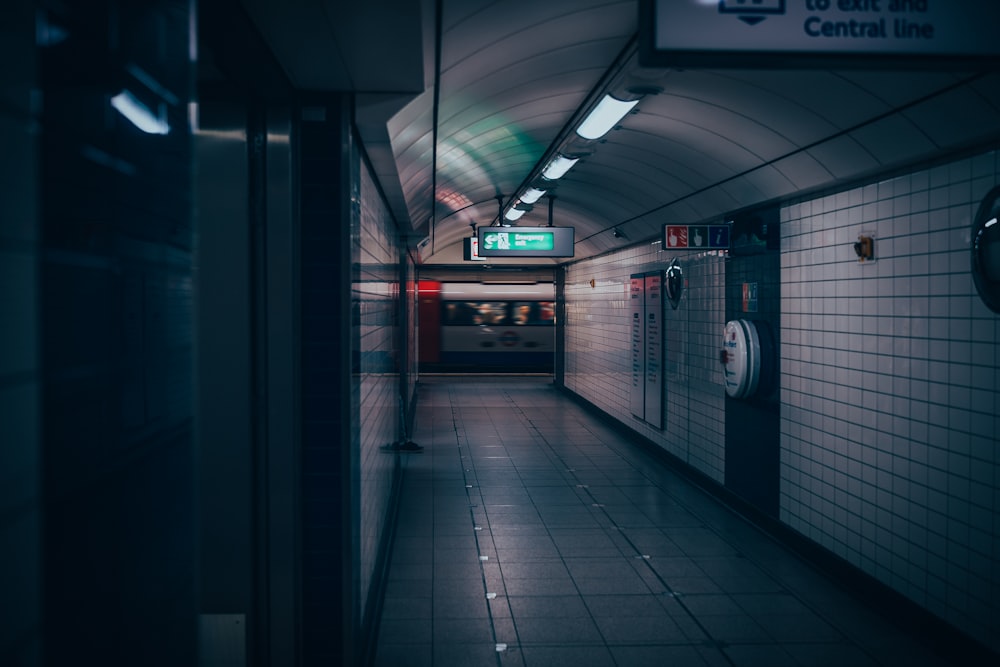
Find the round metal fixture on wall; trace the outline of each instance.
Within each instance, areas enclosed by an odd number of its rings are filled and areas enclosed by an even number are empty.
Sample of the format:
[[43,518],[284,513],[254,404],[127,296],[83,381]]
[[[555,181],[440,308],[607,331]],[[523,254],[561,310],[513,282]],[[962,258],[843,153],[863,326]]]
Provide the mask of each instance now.
[[743,319],[729,321],[726,325],[721,360],[724,366],[724,378],[726,393],[733,398],[749,398],[755,394],[759,386],[761,370],[761,352],[760,339],[754,322]]
[[971,249],[972,253],[971,261],[973,279],[977,290],[984,304],[995,312],[1000,313],[1000,185],[992,189],[982,201],[973,222]]
[[674,258],[666,271],[666,296],[672,308],[676,310],[679,306],[684,287],[684,281],[683,272],[677,258]]

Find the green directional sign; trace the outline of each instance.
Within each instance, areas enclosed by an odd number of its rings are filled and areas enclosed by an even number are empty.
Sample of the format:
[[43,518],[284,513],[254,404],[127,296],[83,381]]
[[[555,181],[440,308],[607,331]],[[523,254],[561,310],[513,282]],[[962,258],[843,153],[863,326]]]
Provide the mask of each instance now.
[[565,227],[480,227],[477,231],[479,238],[479,256],[484,257],[548,257],[573,256],[574,242],[573,228]]
[[535,232],[525,233],[511,230],[507,231],[501,230],[484,234],[484,248],[488,250],[510,249],[517,250],[548,251],[554,248],[553,234],[549,232]]

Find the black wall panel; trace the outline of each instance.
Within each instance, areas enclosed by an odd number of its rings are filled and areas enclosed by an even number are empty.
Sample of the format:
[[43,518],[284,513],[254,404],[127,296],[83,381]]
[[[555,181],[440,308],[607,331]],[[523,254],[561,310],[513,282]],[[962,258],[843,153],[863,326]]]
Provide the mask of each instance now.
[[[190,133],[186,117],[192,76],[188,49],[190,2],[161,0],[136,4],[76,1],[50,5],[44,16],[50,39],[40,45],[41,133],[42,292],[44,560],[43,636],[45,664],[163,665],[194,664],[196,648],[195,528],[193,439],[192,314],[193,297]],[[166,134],[146,134],[111,106],[111,98],[127,90],[170,126]]]
[[732,230],[733,248],[726,266],[726,320],[745,319],[754,322],[761,337],[762,361],[760,386],[756,395],[745,399],[733,399],[726,395],[726,420],[725,487],[767,514],[778,517],[780,434],[779,428],[780,402],[777,379],[780,350],[778,336],[780,329],[780,255],[778,249],[779,218],[777,209],[738,216],[734,221]]
[[350,545],[350,453],[351,309],[349,287],[351,283],[351,247],[348,200],[342,189],[350,179],[347,154],[350,144],[345,105],[337,97],[305,107],[300,126],[299,143],[301,246],[301,340],[302,452],[301,475],[302,530],[302,653],[303,665],[337,664],[351,637]]

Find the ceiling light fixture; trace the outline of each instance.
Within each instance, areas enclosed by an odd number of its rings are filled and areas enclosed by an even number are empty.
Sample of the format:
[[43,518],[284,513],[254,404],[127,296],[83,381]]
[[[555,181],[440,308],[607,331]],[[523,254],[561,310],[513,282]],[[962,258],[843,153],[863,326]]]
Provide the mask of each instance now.
[[520,201],[526,204],[534,204],[542,196],[546,193],[546,190],[539,189],[534,187],[529,187],[520,198]]
[[521,209],[516,208],[509,208],[504,216],[507,220],[511,221],[515,221],[522,217],[526,211]]
[[572,158],[564,156],[560,154],[553,158],[545,168],[542,173],[542,177],[548,180],[557,180],[566,174],[576,163],[580,158],[576,157]]
[[[596,141],[607,134],[648,95],[655,95],[663,91],[650,76],[637,75],[637,43],[634,39],[619,55],[600,83],[600,91],[589,94],[586,102],[563,128],[527,178],[504,206],[500,197],[500,214],[495,224],[506,224],[505,220],[517,220],[523,213],[512,209],[520,207],[528,209],[544,195],[551,197],[556,186],[555,181],[563,176],[580,160],[593,154]],[[589,108],[582,121],[576,121],[581,110]],[[616,230],[621,238],[628,239],[621,230]],[[552,226],[551,201],[549,225]],[[654,78],[662,78],[662,74],[656,74]]]
[[111,98],[110,104],[137,128],[142,131],[149,134],[165,135],[169,133],[171,128],[167,119],[166,105],[161,103],[157,114],[155,114],[129,90],[125,89]]
[[639,100],[624,101],[607,94],[576,129],[576,133],[582,138],[590,140],[598,139],[606,134],[635,107]]

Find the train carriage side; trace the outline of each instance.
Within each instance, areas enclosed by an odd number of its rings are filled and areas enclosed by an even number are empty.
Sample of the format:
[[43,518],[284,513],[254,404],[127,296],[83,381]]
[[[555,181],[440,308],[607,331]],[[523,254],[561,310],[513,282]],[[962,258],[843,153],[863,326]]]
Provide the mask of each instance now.
[[421,370],[432,372],[481,372],[552,373],[554,362],[555,306],[554,287],[551,283],[529,284],[438,283],[424,286],[420,302],[429,304],[420,311],[427,314],[420,322],[420,338],[437,343],[437,349],[422,345]]

